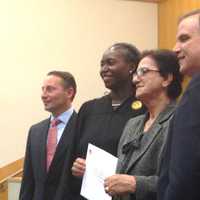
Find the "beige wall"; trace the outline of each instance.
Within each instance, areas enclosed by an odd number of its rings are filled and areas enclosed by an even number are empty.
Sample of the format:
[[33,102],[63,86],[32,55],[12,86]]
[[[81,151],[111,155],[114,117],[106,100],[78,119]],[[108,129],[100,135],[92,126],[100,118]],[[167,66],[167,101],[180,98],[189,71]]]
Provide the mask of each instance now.
[[7,0],[0,2],[0,53],[1,57],[0,62],[1,73],[0,84],[1,101],[0,106],[1,113],[0,150],[0,167],[23,156],[28,129],[30,125],[48,116],[48,113],[43,111],[43,107],[40,100],[40,91],[42,79],[48,71],[55,69],[60,70],[67,70],[73,73],[77,79],[78,87],[78,94],[73,105],[78,109],[82,102],[89,99],[97,96],[101,96],[104,92],[104,87],[98,75],[100,58],[103,52],[107,47],[115,42],[122,41],[131,42],[135,44],[141,49],[157,47],[157,5],[150,3],[144,3],[125,0]]

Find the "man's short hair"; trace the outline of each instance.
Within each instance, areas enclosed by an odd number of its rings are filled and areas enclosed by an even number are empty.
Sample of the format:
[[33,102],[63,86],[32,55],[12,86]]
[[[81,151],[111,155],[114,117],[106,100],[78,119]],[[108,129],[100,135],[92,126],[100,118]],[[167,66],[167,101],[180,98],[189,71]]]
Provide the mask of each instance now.
[[65,89],[66,87],[66,89],[70,87],[72,87],[74,90],[74,94],[73,99],[76,93],[77,89],[77,87],[76,82],[74,77],[71,73],[64,71],[57,71],[56,70],[48,72],[47,76],[52,75],[56,76],[62,79],[63,81],[63,85]]
[[189,12],[186,13],[179,18],[178,23],[178,24],[183,20],[186,18],[187,18],[194,15],[199,15],[198,17],[199,19],[199,26],[200,28],[200,9],[196,9],[194,10],[193,10]]

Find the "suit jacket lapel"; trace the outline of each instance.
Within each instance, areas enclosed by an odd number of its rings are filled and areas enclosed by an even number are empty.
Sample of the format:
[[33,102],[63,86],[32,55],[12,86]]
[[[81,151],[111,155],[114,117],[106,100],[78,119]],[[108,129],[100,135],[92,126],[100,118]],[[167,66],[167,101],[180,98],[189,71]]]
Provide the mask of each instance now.
[[[158,124],[156,124],[152,132],[150,133],[146,133],[150,135],[148,135],[148,139],[142,140],[141,141],[140,143],[139,141],[139,148],[135,149],[130,160],[128,165],[126,171],[130,171],[129,170],[134,164],[137,160],[141,158],[143,154],[147,151],[148,147],[150,146],[157,134],[159,134],[160,130],[161,130],[161,126]],[[141,132],[140,134],[142,134]]]
[[40,143],[40,155],[39,153],[40,159],[37,161],[35,162],[39,162],[41,166],[40,169],[42,169],[41,171],[44,177],[46,176],[46,146],[48,131],[50,122],[50,118],[45,121],[44,122],[42,126],[41,128],[40,126],[41,135],[41,139],[37,141],[39,142],[37,143]]
[[[159,115],[155,121],[152,127],[147,134],[148,134],[148,138],[141,140],[139,148],[138,148],[134,151],[132,156],[127,167],[126,171],[128,172],[132,167],[137,160],[141,158],[141,157],[148,149],[153,142],[157,135],[159,134],[163,127],[162,126],[163,122],[169,119],[172,115],[175,108],[175,104],[173,103],[172,103],[162,112]],[[136,137],[135,134],[131,139],[131,136],[127,142],[127,143],[136,138],[137,136],[138,138],[138,133]],[[140,125],[139,127],[143,126],[145,118],[143,118],[143,121],[140,121]],[[144,133],[140,131],[140,134]]]

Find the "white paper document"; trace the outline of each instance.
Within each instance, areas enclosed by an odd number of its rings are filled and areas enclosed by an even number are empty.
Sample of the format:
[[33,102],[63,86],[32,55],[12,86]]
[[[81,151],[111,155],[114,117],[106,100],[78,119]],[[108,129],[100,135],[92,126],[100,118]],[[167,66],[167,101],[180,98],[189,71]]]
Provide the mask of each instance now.
[[109,196],[106,192],[105,194],[104,185],[104,179],[109,176],[115,174],[118,159],[114,156],[107,152],[91,144],[88,144],[87,154],[86,159],[86,168],[82,183],[81,191],[81,195],[88,199],[89,200],[111,200],[111,196]]

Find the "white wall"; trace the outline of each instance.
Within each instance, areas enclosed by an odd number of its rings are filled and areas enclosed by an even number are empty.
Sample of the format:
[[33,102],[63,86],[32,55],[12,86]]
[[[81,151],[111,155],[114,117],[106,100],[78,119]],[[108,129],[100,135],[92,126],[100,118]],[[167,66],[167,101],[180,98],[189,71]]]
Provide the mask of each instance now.
[[99,61],[104,50],[113,43],[122,41],[131,42],[141,49],[157,47],[157,5],[152,3],[144,3],[125,0],[7,0],[5,1],[0,1],[0,70],[1,74],[0,81],[0,92],[1,96],[0,101],[1,119],[0,144],[0,167],[18,159],[23,156],[24,152],[28,128],[32,125],[45,117],[49,114],[43,111],[43,107],[40,98],[42,80],[47,72],[54,69],[61,70],[67,70],[75,75],[78,85],[78,94],[73,105],[78,109],[82,102],[97,96],[101,96],[105,90],[98,74],[99,70]]

